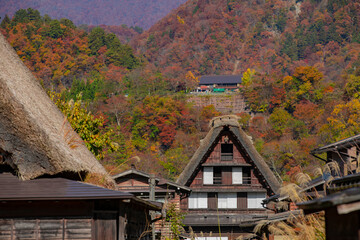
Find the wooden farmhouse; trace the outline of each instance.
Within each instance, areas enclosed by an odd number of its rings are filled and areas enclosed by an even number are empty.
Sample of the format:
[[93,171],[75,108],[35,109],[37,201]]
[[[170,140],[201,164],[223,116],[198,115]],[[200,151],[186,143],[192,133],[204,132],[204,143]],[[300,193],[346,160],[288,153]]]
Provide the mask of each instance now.
[[187,212],[184,221],[185,226],[189,232],[193,232],[198,239],[214,240],[219,238],[227,240],[234,239],[240,236],[245,236],[253,230],[254,225],[240,226],[243,222],[248,222],[256,218],[263,218],[273,212],[262,207],[262,200],[269,196],[274,195],[279,188],[280,184],[270,169],[256,150],[253,145],[249,137],[244,133],[239,124],[236,116],[222,116],[212,120],[210,124],[211,128],[207,135],[201,142],[199,147],[186,167],[178,179],[177,183],[190,187],[192,191],[189,197],[181,200],[181,209]]
[[[154,196],[154,200],[164,204],[164,212],[169,204],[175,204],[176,208],[180,210],[180,203],[181,199],[188,197],[191,191],[189,187],[186,187],[176,183],[147,173],[133,168],[113,176],[118,190],[127,192],[131,193],[139,198],[143,199],[150,200],[151,191],[153,191]],[[154,234],[158,236],[167,237],[171,238],[171,233],[169,224],[162,220],[156,222]],[[156,218],[160,218],[162,213],[158,212],[156,215]],[[153,181],[153,186],[151,186]]]
[[87,184],[81,182],[85,177],[94,176],[104,185],[115,188],[115,183],[100,163],[86,147],[79,136],[75,133],[66,119],[53,103],[33,76],[19,58],[14,50],[0,33],[0,210],[0,239],[5,240],[26,239],[31,240],[50,239],[54,240],[75,239],[91,240],[102,239],[117,240],[134,239],[149,239],[149,227],[150,223],[149,210],[161,210],[160,206],[137,198],[130,194],[107,189]]

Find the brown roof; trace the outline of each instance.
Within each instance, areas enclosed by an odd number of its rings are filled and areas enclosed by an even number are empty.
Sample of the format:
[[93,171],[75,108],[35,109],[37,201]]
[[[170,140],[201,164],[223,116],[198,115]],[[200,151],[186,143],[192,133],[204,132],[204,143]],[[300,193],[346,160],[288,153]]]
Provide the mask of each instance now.
[[119,199],[126,199],[139,205],[145,206],[147,209],[159,211],[162,207],[162,204],[137,198],[133,194],[125,192],[111,190],[81,182],[60,178],[42,178],[31,180],[21,180],[9,173],[0,173],[0,201],[16,201],[61,200],[96,200]]
[[[0,149],[0,165],[5,164],[11,166],[17,173],[20,178],[25,179],[32,179],[45,174],[53,175],[64,172],[77,172],[93,173],[107,176],[106,178],[109,182],[113,182],[103,167],[81,141],[80,137],[74,132],[71,127],[62,114],[49,98],[39,83],[28,69],[19,58],[14,50],[8,43],[0,32]],[[71,134],[80,143],[74,147],[70,147],[71,143],[68,139]]]
[[273,192],[277,192],[280,186],[280,183],[253,145],[250,139],[241,128],[237,116],[228,115],[215,118],[211,120],[210,125],[211,129],[203,140],[201,140],[199,147],[179,177],[176,183],[182,184],[188,186],[198,167],[206,160],[207,156],[211,153],[212,149],[217,143],[220,139],[221,134],[225,129],[230,131],[233,135],[235,140],[237,140],[240,146],[249,157],[262,175],[263,175],[267,183]]
[[329,144],[312,150],[310,153],[313,154],[319,154],[325,152],[329,152],[333,151],[336,152],[342,149],[354,146],[358,146],[360,142],[360,134],[354,136],[344,139],[343,139],[334,143]]
[[[112,176],[112,177],[115,181],[124,177],[131,175],[136,175],[141,176],[145,178],[150,179],[151,175],[148,173],[135,169],[130,169],[128,170],[127,170],[118,174]],[[155,181],[157,182],[157,185],[167,185],[180,190],[183,191],[188,192],[192,191],[187,187],[183,185],[178,184],[169,180],[163,178],[155,177]]]
[[8,201],[15,200],[68,200],[91,199],[108,199],[131,198],[134,196],[129,193],[111,190],[96,186],[62,178],[43,178],[31,180],[21,180],[9,173],[2,173],[0,176],[0,200]]
[[201,76],[200,79],[199,83],[200,85],[204,85],[221,84],[219,85],[228,84],[240,84],[242,81],[242,75],[203,75],[205,76]]

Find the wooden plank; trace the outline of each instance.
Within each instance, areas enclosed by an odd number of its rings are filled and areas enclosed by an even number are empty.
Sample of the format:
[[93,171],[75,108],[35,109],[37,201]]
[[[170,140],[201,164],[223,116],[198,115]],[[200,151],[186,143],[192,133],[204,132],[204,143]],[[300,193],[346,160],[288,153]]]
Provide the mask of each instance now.
[[95,215],[94,225],[95,231],[95,239],[101,239],[116,240],[117,238],[117,229],[116,224],[117,214],[106,212],[97,212]]
[[63,238],[63,219],[40,219],[39,224],[39,235],[40,239],[58,240],[62,240]]
[[[64,229],[64,239],[69,240],[75,239],[84,240],[88,240],[92,238],[92,221],[93,220],[85,218],[87,219],[67,219],[65,220]],[[101,238],[96,238],[99,239]]]
[[12,238],[13,232],[12,228],[13,224],[11,219],[0,219],[0,240],[11,240]]
[[37,221],[32,219],[31,220],[25,219],[14,219],[14,234],[16,239],[31,240],[36,239],[37,237]]

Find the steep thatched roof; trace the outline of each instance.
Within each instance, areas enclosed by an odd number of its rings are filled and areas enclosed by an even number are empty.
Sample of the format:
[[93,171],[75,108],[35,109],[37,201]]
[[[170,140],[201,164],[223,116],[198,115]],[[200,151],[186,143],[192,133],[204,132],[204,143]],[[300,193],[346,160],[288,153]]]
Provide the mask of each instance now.
[[45,174],[50,175],[58,174],[63,172],[88,173],[98,174],[108,176],[106,171],[89,150],[85,146],[78,135],[74,132],[62,114],[52,102],[35,78],[19,58],[16,53],[6,40],[0,33],[0,165],[8,165],[15,170],[20,178],[26,180],[38,177]]
[[229,131],[232,135],[233,138],[244,152],[257,168],[264,177],[267,183],[273,192],[277,192],[280,186],[279,182],[263,159],[257,151],[253,145],[250,139],[241,128],[238,121],[238,117],[233,115],[228,115],[215,118],[211,120],[210,125],[211,129],[203,140],[201,140],[199,147],[179,177],[177,183],[187,186],[191,183],[191,181],[200,165],[204,162],[220,139],[221,135],[223,131]]

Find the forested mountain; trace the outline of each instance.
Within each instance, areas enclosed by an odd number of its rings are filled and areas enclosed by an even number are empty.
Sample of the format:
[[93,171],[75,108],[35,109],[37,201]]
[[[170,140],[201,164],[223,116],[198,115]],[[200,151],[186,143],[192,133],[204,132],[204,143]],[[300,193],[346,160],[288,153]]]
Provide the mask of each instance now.
[[94,25],[98,25],[102,24],[109,25],[120,25],[125,24],[129,26],[138,26],[142,28],[147,29],[160,19],[169,13],[173,9],[186,1],[184,0],[109,0],[105,1],[93,0],[78,0],[74,1],[68,0],[44,0],[40,1],[36,0],[24,0],[20,1],[16,0],[0,0],[0,17],[4,18],[5,14],[12,16],[17,10],[30,8],[39,10],[42,15],[47,14],[53,18],[59,19],[63,18],[67,18],[71,20],[77,25],[81,24]]
[[245,97],[253,113],[258,114],[252,118],[243,113],[244,128],[253,136],[257,147],[273,169],[278,171],[283,177],[317,162],[308,153],[314,147],[360,133],[360,106],[358,90],[360,85],[360,2],[353,0],[271,0],[267,1],[229,0],[190,0],[153,26],[146,32],[134,38],[132,44],[139,54],[149,61],[148,65],[162,73],[164,78],[176,89],[187,89],[190,83],[186,77],[189,71],[196,76],[207,74],[244,74],[242,92]]
[[59,21],[46,16],[41,16],[38,10],[30,9],[19,9],[12,19],[4,18],[0,25],[0,29],[20,57],[42,84],[46,91],[50,91],[50,96],[67,117],[73,127],[85,141],[86,145],[111,172],[115,173],[133,162],[137,168],[156,173],[165,177],[174,179],[181,171],[197,147],[203,131],[207,130],[208,121],[214,116],[218,115],[213,106],[206,107],[202,109],[193,108],[186,103],[186,97],[182,94],[174,94],[160,72],[148,67],[143,58],[135,56],[131,47],[121,43],[114,33],[107,33],[104,29],[97,27],[92,28],[89,33],[77,27],[68,19],[63,18]]
[[12,19],[6,18],[1,22],[1,30],[25,63],[39,79],[47,90],[55,90],[60,93],[59,102],[69,103],[82,101],[98,117],[102,116],[101,133],[110,137],[113,144],[108,146],[111,153],[103,152],[103,163],[115,171],[128,164],[135,163],[139,169],[156,172],[160,175],[174,179],[181,171],[197,147],[207,128],[208,120],[219,114],[212,105],[200,109],[187,104],[188,92],[196,85],[199,76],[205,74],[243,74],[243,83],[239,94],[244,95],[253,115],[239,113],[243,127],[253,138],[254,143],[272,169],[286,180],[290,180],[293,174],[301,170],[308,170],[320,162],[309,155],[310,150],[320,145],[360,133],[360,36],[360,4],[354,0],[305,0],[301,1],[269,0],[190,0],[146,31],[133,39],[130,46],[120,42],[116,36],[98,27],[91,29],[89,33],[76,27],[69,19],[54,20],[47,16],[42,16],[35,10],[19,10]]
[[331,80],[337,80],[344,71],[352,71],[359,63],[360,24],[359,26],[360,6],[359,1],[351,0],[271,0],[267,1],[229,0],[190,0],[157,23],[148,31],[134,39],[133,46],[153,64],[160,67],[162,72],[170,79],[184,80],[185,73],[190,70],[196,75],[213,74],[236,74],[244,72],[248,68],[254,68],[257,72],[270,74],[285,75],[292,74],[296,66],[310,65],[316,67],[325,74],[325,78]]

